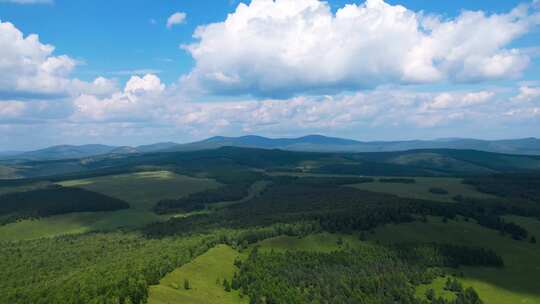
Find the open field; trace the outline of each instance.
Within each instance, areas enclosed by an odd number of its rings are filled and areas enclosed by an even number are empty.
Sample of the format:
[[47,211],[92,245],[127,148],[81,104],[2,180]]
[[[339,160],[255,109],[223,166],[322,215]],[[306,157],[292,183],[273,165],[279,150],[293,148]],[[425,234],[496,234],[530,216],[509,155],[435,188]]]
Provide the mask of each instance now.
[[7,179],[16,178],[16,170],[13,168],[8,166],[0,165],[0,179]]
[[[444,278],[440,277],[434,280],[431,284],[421,285],[416,288],[416,297],[420,299],[426,299],[426,293],[429,289],[433,289],[437,298],[441,297],[446,300],[451,301],[455,299],[456,295],[452,292],[448,291],[444,289],[447,277]],[[469,286],[464,286],[467,287]]]
[[[402,178],[409,178],[413,179],[417,182],[411,184],[399,183],[385,183],[378,181],[382,179],[395,177],[386,177],[380,176],[378,177],[372,177],[374,182],[363,183],[350,186],[358,189],[390,194],[402,197],[409,198],[431,200],[446,202],[452,202],[454,196],[459,195],[471,198],[493,198],[493,196],[488,194],[477,191],[473,186],[462,183],[463,179],[459,178],[445,177],[399,177]],[[310,177],[358,177],[358,175],[342,174],[328,174],[306,173],[270,172],[269,175],[274,176],[287,176]],[[441,188],[447,190],[448,194],[436,194],[429,192],[430,188]]]
[[[378,181],[381,177],[372,183],[364,183],[351,186],[358,189],[371,191],[391,194],[402,197],[418,199],[432,200],[448,202],[453,201],[453,197],[457,195],[461,195],[465,197],[476,198],[490,198],[490,195],[477,191],[473,186],[464,184],[462,183],[462,179],[458,178],[432,177],[414,177],[416,183],[409,184],[397,183],[382,183]],[[439,188],[447,190],[448,194],[436,194],[429,192],[430,188]]]
[[[503,257],[505,264],[503,269],[472,267],[461,268],[465,277],[459,279],[465,287],[471,286],[475,288],[485,303],[495,304],[518,303],[540,303],[540,286],[537,281],[540,276],[540,246],[526,241],[516,241],[507,236],[502,236],[495,231],[484,228],[476,224],[462,221],[458,222],[450,221],[446,224],[436,218],[431,218],[427,224],[418,222],[394,225],[388,225],[376,229],[374,235],[368,235],[368,239],[381,242],[387,244],[409,242],[444,242],[456,244],[478,246],[493,249]],[[511,217],[515,222],[525,227],[534,235],[540,235],[540,222],[534,219],[518,217]],[[436,289],[436,285],[431,287]]]
[[[159,285],[150,287],[148,304],[168,304],[172,303],[193,304],[203,303],[206,304],[237,304],[248,303],[248,298],[240,298],[238,291],[226,292],[221,284],[217,283],[218,279],[221,283],[226,278],[230,283],[235,271],[234,261],[240,254],[230,247],[225,245],[218,245],[189,263],[179,268],[167,275],[161,280]],[[184,280],[188,279],[192,287],[187,291],[184,287]]]
[[[79,180],[66,181],[58,183],[65,187],[78,187],[97,192],[124,200],[130,203],[131,209],[108,212],[89,212],[65,214],[51,217],[32,220],[25,220],[5,225],[0,227],[0,240],[19,240],[34,239],[44,237],[52,237],[65,234],[74,234],[92,231],[105,231],[120,228],[134,228],[143,226],[150,223],[166,219],[169,216],[158,216],[150,210],[157,201],[166,198],[177,198],[199,191],[219,187],[219,183],[209,179],[197,178],[182,176],[166,171],[159,171],[155,172],[144,172],[131,174],[101,177]],[[10,189],[10,191],[26,191],[29,186],[23,189]]]
[[189,195],[189,194],[219,187],[220,184],[213,180],[202,178],[196,178],[178,175],[168,171],[152,171],[121,175],[108,176],[86,179],[66,181],[60,182],[59,184],[66,187],[79,187],[121,199],[128,202],[134,209],[147,210],[151,209],[155,203],[163,199],[173,199]]
[[133,228],[142,226],[162,219],[152,212],[135,210],[129,209],[109,212],[89,212],[65,214],[43,218],[30,220],[24,220],[0,226],[0,240],[8,240],[6,241],[36,239],[46,237],[53,237],[62,235],[83,233],[93,231],[104,231],[113,230],[119,228]]
[[28,184],[15,186],[4,186],[0,187],[0,195],[9,193],[18,192],[23,192],[43,188],[52,184],[49,182],[44,181],[42,182],[36,182]]
[[[252,245],[241,253],[225,245],[218,245],[189,263],[179,268],[162,279],[159,285],[150,287],[149,304],[181,303],[185,304],[212,303],[238,304],[250,302],[246,298],[242,299],[237,292],[225,292],[221,284],[216,284],[216,279],[222,281],[225,277],[230,281],[235,271],[234,261],[237,257],[246,258],[252,248],[257,245],[260,251],[290,251],[295,250],[324,252],[328,253],[350,247],[359,247],[363,245],[356,236],[325,233],[320,233],[301,238],[297,237],[281,236],[268,239]],[[189,279],[192,289],[184,290],[184,279]]]

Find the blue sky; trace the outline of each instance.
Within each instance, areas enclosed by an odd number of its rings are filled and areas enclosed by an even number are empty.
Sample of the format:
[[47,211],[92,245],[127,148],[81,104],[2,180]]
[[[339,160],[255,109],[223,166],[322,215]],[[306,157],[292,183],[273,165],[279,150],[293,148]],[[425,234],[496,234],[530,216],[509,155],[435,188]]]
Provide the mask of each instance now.
[[[339,0],[324,2],[313,0],[244,1],[222,0],[205,1],[169,0],[138,1],[20,0],[0,0],[0,54],[7,63],[0,63],[0,133],[0,150],[29,149],[53,144],[101,142],[111,144],[140,144],[163,140],[188,141],[215,135],[238,135],[254,133],[270,136],[294,136],[315,133],[369,140],[453,137],[502,138],[538,136],[540,131],[539,2],[499,0],[487,1]],[[167,19],[175,13],[182,13],[186,19],[167,27]],[[32,33],[39,36],[38,42],[27,39]],[[198,27],[202,27],[198,37],[193,37]],[[12,39],[18,34],[22,41]]]
[[[78,77],[89,80],[97,76],[111,74],[125,80],[131,75],[118,75],[118,73],[139,70],[151,70],[160,71],[160,78],[167,82],[173,82],[182,74],[189,72],[195,62],[189,54],[179,49],[179,45],[193,41],[192,36],[196,26],[224,20],[229,12],[233,12],[240,1],[228,0],[213,0],[211,5],[204,1],[176,0],[128,1],[120,1],[94,0],[90,1],[72,0],[55,0],[53,4],[31,5],[19,5],[11,3],[0,3],[0,20],[13,22],[23,33],[38,33],[42,41],[54,44],[58,53],[67,54],[86,63],[73,73]],[[524,1],[509,0],[477,1],[429,1],[409,0],[407,1],[387,1],[387,3],[403,5],[416,11],[424,11],[450,17],[456,16],[463,10],[482,10],[494,13],[505,13]],[[169,29],[165,27],[167,18],[176,11],[184,12],[188,15],[185,24]],[[340,0],[329,2],[334,10],[351,3],[362,3],[363,1]],[[540,36],[528,37],[521,42],[522,45],[532,45]]]

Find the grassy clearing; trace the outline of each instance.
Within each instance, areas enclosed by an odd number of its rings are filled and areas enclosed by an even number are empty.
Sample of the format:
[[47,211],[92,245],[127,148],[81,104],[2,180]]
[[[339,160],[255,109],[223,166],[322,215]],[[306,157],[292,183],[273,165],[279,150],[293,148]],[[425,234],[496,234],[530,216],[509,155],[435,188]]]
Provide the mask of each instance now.
[[426,293],[429,289],[433,289],[437,298],[441,297],[442,298],[446,300],[451,301],[455,299],[456,295],[452,292],[448,291],[444,289],[447,278],[447,277],[443,278],[438,278],[433,281],[432,284],[426,285],[421,285],[417,287],[416,292],[416,297],[420,299],[426,299]]
[[[219,187],[219,183],[211,179],[195,178],[177,175],[167,171],[154,171],[129,174],[60,182],[59,184],[66,187],[78,187],[97,192],[124,200],[130,203],[131,209],[111,212],[75,213],[61,215],[33,220],[24,220],[16,223],[0,226],[0,240],[23,240],[50,237],[66,234],[74,234],[92,231],[105,231],[120,228],[135,228],[168,218],[157,215],[150,210],[157,201],[168,198],[177,198],[208,189]],[[7,191],[27,191],[32,185],[19,189],[3,189]]]
[[17,176],[17,170],[13,168],[8,166],[0,165],[0,179],[7,179],[16,178]]
[[37,182],[29,184],[17,186],[1,186],[0,189],[0,195],[9,193],[18,192],[22,192],[34,190],[46,187],[47,186],[51,185],[51,183],[49,182],[43,181],[45,182]]
[[219,183],[211,179],[199,178],[178,175],[168,171],[155,171],[151,172],[143,172],[130,174],[100,177],[88,179],[65,181],[58,184],[68,187],[80,187],[88,190],[97,192],[124,200],[130,203],[134,209],[146,210],[150,210],[154,204],[163,199],[174,199],[189,195],[189,194],[219,187]]
[[152,212],[148,212],[135,210],[121,210],[112,212],[95,212],[73,213],[31,220],[23,220],[18,222],[0,226],[0,240],[14,241],[15,240],[26,240],[58,236],[61,235],[85,233],[92,231],[108,231],[123,227],[124,228],[130,228],[139,227],[162,219]]
[[[474,267],[468,267],[458,270],[465,275],[460,280],[465,287],[471,286],[475,288],[484,301],[491,304],[522,303],[540,303],[540,285],[537,280],[540,276],[540,244],[531,244],[525,241],[515,241],[508,237],[501,236],[498,232],[484,228],[474,223],[449,221],[446,225],[441,219],[431,218],[427,224],[418,222],[395,225],[389,225],[376,229],[374,235],[368,235],[368,239],[388,244],[404,242],[446,242],[455,244],[479,246],[493,249],[502,256],[505,262],[505,267],[501,269]],[[513,221],[525,227],[534,235],[540,235],[540,222],[534,219],[518,217],[511,217]],[[436,289],[436,285],[430,287]]]
[[[249,303],[248,298],[240,298],[238,292],[225,292],[221,284],[216,284],[217,279],[221,282],[225,277],[230,281],[236,269],[233,262],[237,257],[246,258],[251,250],[245,250],[241,253],[225,245],[218,245],[189,263],[179,268],[162,279],[159,285],[150,287],[149,304],[184,303],[182,304],[215,303],[234,304]],[[285,236],[274,237],[257,243],[260,251],[279,251],[296,250],[326,252],[330,252],[350,247],[362,247],[362,242],[355,236],[321,233],[302,238]],[[192,289],[184,290],[184,279],[189,279]]]
[[[392,194],[397,196],[409,198],[431,200],[447,202],[453,201],[453,197],[457,195],[461,195],[465,197],[476,198],[489,198],[493,196],[478,191],[472,186],[463,184],[461,178],[415,177],[416,183],[412,184],[388,183],[380,183],[376,177],[376,182],[353,185],[352,187],[363,190],[385,193]],[[439,188],[447,190],[448,194],[436,194],[429,192],[430,188]]]
[[[240,298],[238,291],[226,292],[221,284],[217,284],[216,280],[222,282],[224,278],[230,281],[233,276],[236,269],[234,265],[234,261],[240,254],[230,247],[225,245],[218,245],[189,263],[177,269],[163,278],[158,285],[150,287],[148,304],[170,304],[174,303],[191,304],[197,304],[201,303],[208,304],[237,304],[248,303],[248,298]],[[189,290],[184,289],[184,282],[185,278],[189,280],[191,287]]]

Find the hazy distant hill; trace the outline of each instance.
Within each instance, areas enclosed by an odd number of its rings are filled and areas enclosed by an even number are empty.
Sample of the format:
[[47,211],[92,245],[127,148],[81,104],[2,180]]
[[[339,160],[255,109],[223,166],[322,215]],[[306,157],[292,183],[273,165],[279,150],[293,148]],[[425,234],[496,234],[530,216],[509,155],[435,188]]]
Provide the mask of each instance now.
[[150,153],[164,150],[179,145],[176,143],[169,142],[167,143],[160,143],[148,145],[144,145],[135,147],[125,146],[119,146],[121,147],[95,144],[76,146],[78,145],[64,145],[54,146],[38,150],[26,152],[0,152],[0,159],[38,160],[52,160],[90,157],[94,156],[112,154]]
[[116,147],[104,145],[94,144],[89,145],[80,145],[82,146],[64,145],[54,146],[47,148],[34,151],[26,152],[16,155],[17,158],[26,159],[56,159],[79,158],[86,157],[103,154],[107,154],[116,149]]
[[383,141],[365,142],[317,135],[313,135],[297,138],[282,138],[272,139],[264,137],[249,135],[251,136],[233,137],[213,137],[202,141],[185,144],[180,144],[166,149],[163,151],[187,151],[207,149],[211,149],[228,146],[290,150],[295,151],[328,152],[382,152],[401,151],[421,149],[458,149],[475,150],[499,153],[540,155],[540,140],[535,138],[518,139],[510,140],[498,140],[494,141],[470,139],[445,139],[426,141],[417,140],[407,141],[391,141],[387,142]]
[[124,154],[162,152],[173,152],[215,149],[227,146],[249,148],[272,149],[313,152],[387,152],[426,149],[448,149],[471,150],[499,153],[529,155],[540,155],[540,139],[532,138],[488,141],[490,140],[465,139],[457,138],[433,140],[389,141],[377,141],[367,142],[317,135],[312,135],[296,138],[269,138],[252,135],[239,137],[228,137],[218,136],[195,142],[183,144],[179,144],[172,142],[159,143],[134,147],[126,146],[119,147],[102,145],[62,146],[55,146],[39,150],[21,153],[13,152],[0,153],[0,159],[49,160],[87,157],[110,154]]
[[275,139],[252,135],[238,137],[228,137],[218,136],[197,142],[185,144],[180,144],[169,148],[163,151],[188,151],[208,149],[212,149],[226,146],[243,147],[269,149],[277,149],[301,151],[355,151],[347,147],[360,143],[353,140],[329,137],[317,135],[311,135],[298,138],[277,138]]

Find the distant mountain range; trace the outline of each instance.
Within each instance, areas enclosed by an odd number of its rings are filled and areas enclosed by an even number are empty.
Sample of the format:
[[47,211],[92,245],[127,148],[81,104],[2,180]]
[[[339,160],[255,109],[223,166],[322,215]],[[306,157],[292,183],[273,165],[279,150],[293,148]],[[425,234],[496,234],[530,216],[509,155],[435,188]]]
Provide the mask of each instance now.
[[190,151],[214,149],[227,146],[251,148],[272,149],[277,149],[293,151],[322,152],[387,152],[423,149],[447,149],[474,150],[498,153],[529,155],[540,155],[540,139],[532,138],[501,140],[484,140],[456,138],[432,140],[388,141],[360,141],[316,135],[312,135],[296,138],[269,138],[252,135],[239,137],[228,137],[218,136],[195,142],[183,144],[168,142],[133,147],[125,146],[87,145],[76,146],[68,145],[56,146],[28,152],[0,152],[0,159],[7,160],[49,160],[90,157],[99,155],[141,153]]

